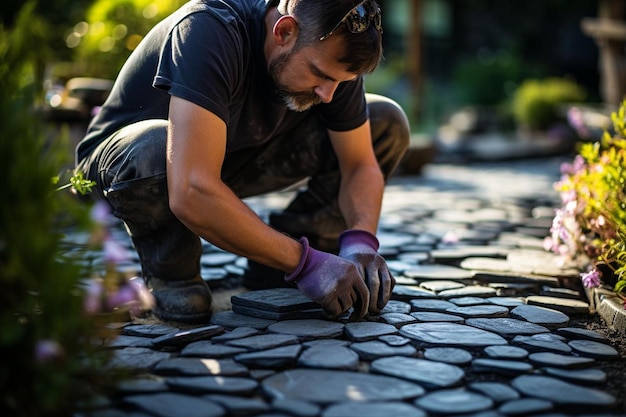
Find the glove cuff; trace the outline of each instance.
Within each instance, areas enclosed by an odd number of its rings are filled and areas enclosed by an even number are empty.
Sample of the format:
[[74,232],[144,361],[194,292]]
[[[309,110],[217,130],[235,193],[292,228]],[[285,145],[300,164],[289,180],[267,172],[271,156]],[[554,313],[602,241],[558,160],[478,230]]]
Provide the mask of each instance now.
[[309,256],[310,248],[308,240],[306,237],[301,237],[299,240],[303,247],[302,255],[298,264],[296,268],[293,272],[289,274],[285,274],[284,280],[287,282],[291,282],[295,281],[302,271],[303,270]]
[[359,229],[351,229],[349,230],[343,231],[339,237],[339,243],[340,247],[342,247],[357,244],[364,244],[370,247],[375,251],[378,251],[380,245],[378,240],[375,235],[367,231]]

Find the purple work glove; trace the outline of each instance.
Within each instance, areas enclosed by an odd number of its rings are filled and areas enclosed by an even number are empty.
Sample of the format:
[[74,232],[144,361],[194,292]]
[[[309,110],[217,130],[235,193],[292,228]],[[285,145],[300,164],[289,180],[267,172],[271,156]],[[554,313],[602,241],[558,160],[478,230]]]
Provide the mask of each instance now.
[[285,281],[294,282],[301,291],[309,298],[320,305],[331,314],[338,316],[348,311],[351,307],[355,307],[352,318],[359,319],[364,317],[367,312],[369,301],[369,291],[362,278],[356,265],[353,263],[334,255],[316,250],[310,247],[307,239],[303,237],[299,240],[303,247],[303,252],[299,263],[295,271],[285,276]]
[[390,297],[395,284],[395,280],[389,270],[383,257],[378,254],[379,242],[377,238],[372,234],[364,230],[351,229],[343,232],[339,238],[339,243],[340,247],[339,256],[355,263],[364,279],[370,293],[369,308],[369,313],[374,314],[378,314],[382,308],[386,305]]

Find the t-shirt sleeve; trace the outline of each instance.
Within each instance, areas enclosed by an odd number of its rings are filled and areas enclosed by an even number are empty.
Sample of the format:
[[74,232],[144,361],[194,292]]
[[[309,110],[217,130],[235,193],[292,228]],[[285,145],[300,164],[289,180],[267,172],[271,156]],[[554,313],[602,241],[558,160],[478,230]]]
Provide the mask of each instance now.
[[356,80],[342,83],[337,89],[333,99],[330,103],[320,105],[321,109],[321,120],[328,129],[336,131],[346,131],[354,129],[362,125],[368,119],[368,110],[365,98],[365,93],[363,81],[363,77],[358,77]]
[[194,13],[184,18],[174,26],[162,47],[153,86],[167,91],[172,95],[188,100],[212,112],[228,124],[229,114],[228,108],[238,83],[235,75],[241,73],[240,65],[243,65],[242,46],[238,36],[226,23],[208,13]]

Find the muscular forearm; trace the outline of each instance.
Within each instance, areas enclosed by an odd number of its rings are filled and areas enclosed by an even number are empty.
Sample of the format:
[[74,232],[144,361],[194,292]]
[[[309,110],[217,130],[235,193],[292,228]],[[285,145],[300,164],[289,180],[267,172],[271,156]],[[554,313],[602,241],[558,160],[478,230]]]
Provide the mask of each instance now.
[[209,187],[205,186],[189,186],[182,192],[170,193],[170,206],[179,219],[195,233],[224,250],[244,256],[250,259],[266,265],[289,273],[295,269],[301,256],[302,250],[300,243],[269,227],[224,184],[219,182]]
[[384,185],[384,180],[380,170],[377,165],[366,165],[355,170],[352,174],[343,176],[339,196],[339,207],[346,221],[348,228],[367,230],[375,235],[377,228],[380,215]]

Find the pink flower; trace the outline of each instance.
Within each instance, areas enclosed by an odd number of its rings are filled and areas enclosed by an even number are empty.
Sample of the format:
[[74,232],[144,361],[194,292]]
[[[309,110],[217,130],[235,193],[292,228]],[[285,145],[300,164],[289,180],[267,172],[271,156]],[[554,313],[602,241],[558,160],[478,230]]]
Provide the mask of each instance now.
[[47,363],[54,360],[61,359],[64,355],[64,351],[60,344],[53,340],[39,340],[36,345],[34,354],[35,360],[39,363]]
[[129,254],[126,248],[118,242],[112,238],[108,236],[104,242],[104,257],[106,262],[116,264],[127,262],[130,258]]
[[110,207],[108,203],[104,200],[100,200],[95,203],[90,212],[90,216],[91,220],[100,225],[107,225],[109,221],[111,214]]
[[126,307],[129,309],[131,316],[135,317],[139,316],[144,312],[153,308],[155,304],[154,298],[143,282],[143,280],[137,277],[133,277],[125,283],[115,292],[108,295],[107,300],[107,308],[112,311],[121,307]]
[[104,292],[104,288],[102,280],[98,279],[91,279],[87,281],[85,291],[84,308],[86,312],[95,314],[102,312],[102,301]]
[[458,235],[454,232],[450,231],[445,234],[441,239],[442,243],[447,244],[454,244],[459,242],[459,238]]
[[595,288],[600,286],[600,279],[602,275],[600,271],[594,268],[588,272],[580,274],[583,284],[587,288]]

